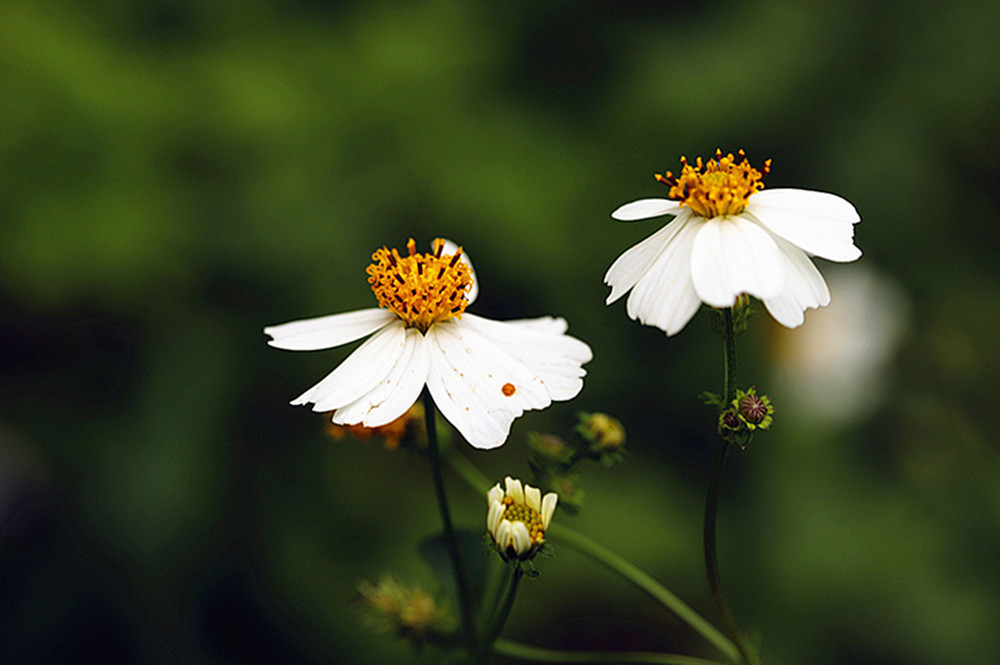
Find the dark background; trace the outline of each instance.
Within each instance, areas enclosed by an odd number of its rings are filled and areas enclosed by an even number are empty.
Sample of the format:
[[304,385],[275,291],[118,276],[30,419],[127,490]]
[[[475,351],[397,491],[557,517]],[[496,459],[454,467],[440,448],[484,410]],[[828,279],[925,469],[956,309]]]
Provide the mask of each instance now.
[[[700,552],[701,505],[712,452],[713,415],[694,396],[721,384],[721,345],[702,314],[674,339],[628,320],[621,303],[605,308],[602,276],[615,257],[661,223],[617,224],[608,213],[629,200],[666,194],[651,174],[677,168],[678,157],[745,149],[755,164],[774,158],[767,184],[833,191],[857,205],[862,260],[842,267],[819,261],[832,287],[833,304],[790,332],[764,317],[740,341],[743,381],[771,394],[779,410],[774,431],[731,460],[719,518],[723,583],[740,624],[760,629],[766,663],[883,664],[995,663],[1000,646],[1000,455],[996,444],[1000,105],[1000,9],[995,2],[533,2],[111,1],[7,0],[0,14],[0,661],[15,663],[299,663],[436,661],[365,628],[350,602],[358,582],[389,572],[434,588],[414,545],[439,525],[426,464],[377,444],[325,439],[319,417],[286,405],[343,358],[350,349],[299,355],[268,348],[261,330],[267,324],[373,306],[363,271],[374,248],[444,235],[461,243],[475,262],[483,291],[472,311],[495,319],[560,314],[596,352],[579,399],[522,417],[502,450],[464,452],[492,478],[526,475],[527,430],[568,431],[578,409],[610,411],[629,429],[629,459],[611,470],[586,469],[584,511],[557,518],[624,554],[710,616]],[[562,547],[520,595],[505,636],[549,647],[712,651],[645,596],[572,550]],[[449,477],[456,520],[474,527],[485,520],[485,501]]]

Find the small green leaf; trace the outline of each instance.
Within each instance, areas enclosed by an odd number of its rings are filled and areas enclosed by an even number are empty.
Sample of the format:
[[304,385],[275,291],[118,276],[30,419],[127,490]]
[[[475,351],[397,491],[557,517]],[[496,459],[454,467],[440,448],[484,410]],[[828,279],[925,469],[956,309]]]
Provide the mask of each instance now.
[[723,402],[722,397],[718,394],[706,391],[699,394],[698,396],[705,405],[723,407]]

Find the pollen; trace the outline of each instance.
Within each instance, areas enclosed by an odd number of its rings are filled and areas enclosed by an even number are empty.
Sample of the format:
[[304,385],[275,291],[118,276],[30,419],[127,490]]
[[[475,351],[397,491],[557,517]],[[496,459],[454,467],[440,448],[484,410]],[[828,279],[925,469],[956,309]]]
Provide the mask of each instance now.
[[368,281],[381,307],[391,310],[409,327],[414,327],[425,333],[433,324],[455,317],[460,319],[468,303],[467,294],[473,283],[472,273],[467,264],[460,260],[462,252],[460,247],[453,255],[443,254],[445,243],[441,238],[435,239],[431,253],[417,253],[415,241],[411,238],[407,244],[408,256],[402,257],[396,249],[381,248],[372,254],[373,263],[367,267]]
[[766,160],[760,170],[753,168],[747,159],[743,150],[739,151],[736,157],[731,153],[723,156],[721,150],[717,150],[714,158],[705,162],[698,156],[695,165],[689,164],[685,157],[681,157],[682,170],[677,176],[668,170],[664,175],[656,174],[654,178],[670,187],[669,197],[688,207],[697,214],[705,218],[720,217],[741,214],[746,207],[750,196],[764,188],[763,177],[770,172],[771,159]]
[[544,540],[545,529],[542,518],[539,512],[524,504],[516,503],[512,497],[504,497],[503,502],[506,506],[502,519],[512,522],[520,521],[526,525],[533,546]]
[[503,395],[509,397],[513,395],[516,391],[516,387],[511,383],[506,383],[502,386],[501,391]]

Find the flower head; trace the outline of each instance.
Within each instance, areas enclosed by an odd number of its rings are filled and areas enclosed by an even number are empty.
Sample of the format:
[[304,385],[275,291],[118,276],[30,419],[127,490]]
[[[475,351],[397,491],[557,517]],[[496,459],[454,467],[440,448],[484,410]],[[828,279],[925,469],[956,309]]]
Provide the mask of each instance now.
[[673,214],[674,218],[660,230],[622,254],[605,274],[605,282],[612,287],[608,305],[630,291],[626,309],[629,317],[660,328],[670,335],[680,331],[704,302],[713,307],[731,307],[743,293],[760,299],[777,322],[792,328],[804,322],[804,310],[828,305],[830,296],[827,284],[810,259],[811,255],[839,262],[853,261],[862,254],[853,242],[853,225],[861,220],[852,204],[834,194],[796,189],[764,189],[763,178],[770,172],[770,159],[759,170],[751,165],[742,151],[736,156],[717,151],[714,158],[704,162],[699,156],[694,165],[681,158],[682,168],[678,176],[669,171],[655,178],[670,188],[666,199],[642,199],[620,207],[611,214],[616,220],[629,221]]
[[506,560],[514,559],[523,560],[532,558],[544,542],[544,536],[557,506],[558,496],[554,493],[548,493],[542,498],[540,490],[508,476],[505,480],[505,490],[499,483],[487,492],[488,506],[487,528],[501,556]]
[[410,239],[407,257],[385,247],[375,252],[367,273],[379,307],[288,323],[264,328],[272,346],[289,350],[317,350],[335,347],[368,337],[341,365],[291,404],[313,404],[313,411],[332,412],[332,422],[339,425],[361,425],[372,429],[392,422],[410,409],[426,386],[442,415],[476,448],[494,448],[504,443],[513,420],[527,410],[545,408],[553,401],[571,400],[582,389],[583,365],[592,358],[590,347],[566,334],[566,320],[550,317],[499,322],[465,312],[466,307],[473,302],[479,290],[472,267],[462,249],[445,240],[436,239],[430,253],[419,253]]
[[367,269],[369,280],[380,307],[393,311],[407,327],[414,327],[425,333],[433,324],[455,317],[460,319],[469,302],[466,296],[473,285],[472,271],[468,264],[461,260],[462,248],[457,248],[452,255],[442,255],[447,242],[438,237],[432,244],[433,252],[426,254],[417,254],[415,243],[411,237],[407,245],[409,256],[402,258],[396,249],[381,248],[373,254],[374,262]]

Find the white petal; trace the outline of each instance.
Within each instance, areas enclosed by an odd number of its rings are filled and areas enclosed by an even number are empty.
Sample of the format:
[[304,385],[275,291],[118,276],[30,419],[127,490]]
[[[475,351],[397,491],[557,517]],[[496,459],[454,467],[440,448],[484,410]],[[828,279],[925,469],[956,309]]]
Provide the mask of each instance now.
[[526,525],[520,521],[516,521],[512,523],[510,535],[511,544],[516,554],[521,555],[527,553],[531,548],[531,538]]
[[525,503],[525,499],[524,490],[521,481],[509,476],[505,478],[506,492],[507,496],[513,498],[516,503],[522,505]]
[[786,327],[793,328],[804,323],[804,310],[811,308],[824,307],[830,303],[830,293],[824,278],[805,252],[786,241],[775,238],[786,262],[786,290],[775,298],[764,300],[764,304],[774,319]]
[[[701,301],[694,289],[691,274],[691,256],[693,240],[701,224],[699,217],[691,216],[683,220],[668,245],[634,287],[628,299],[626,311],[631,318],[637,319],[644,324],[655,326],[665,331],[668,336],[680,331],[699,309]],[[680,215],[675,222],[682,220]]]
[[426,335],[430,344],[431,360],[427,384],[435,404],[442,414],[472,446],[485,449],[498,447],[504,443],[515,416],[514,412],[495,406],[494,400],[484,403],[477,391],[483,382],[479,377],[485,373],[473,357],[468,354],[453,335],[441,334],[441,324],[432,327]]
[[321,381],[291,402],[294,405],[314,403],[313,411],[331,411],[346,405],[372,389],[388,375],[403,351],[405,340],[405,329],[401,321],[397,320],[375,334],[349,355],[347,359]]
[[606,304],[613,303],[630,289],[646,274],[653,264],[672,242],[676,234],[685,227],[692,215],[688,209],[680,212],[676,218],[652,235],[622,253],[608,270],[603,281],[613,288],[606,300]]
[[488,503],[491,504],[495,502],[500,502],[504,496],[504,492],[499,483],[498,483],[488,491],[487,498]]
[[316,350],[336,347],[359,339],[372,333],[395,320],[397,316],[388,309],[371,308],[357,311],[291,322],[265,328],[264,333],[272,337],[268,344],[277,348],[289,350]]
[[[523,410],[544,408],[552,401],[563,401],[575,397],[582,388],[582,377],[586,374],[581,365],[592,360],[592,350],[584,342],[556,331],[565,330],[565,321],[548,317],[542,319],[501,322],[466,314],[453,327],[470,345],[474,344],[478,352],[484,353],[491,362],[492,385],[487,388],[490,394],[502,396],[505,407]],[[513,395],[508,396],[499,391],[509,382],[517,389]]]
[[512,523],[508,520],[505,519],[500,521],[496,528],[492,533],[495,543],[501,550],[505,551],[512,545],[512,538],[511,534],[512,528]]
[[547,493],[542,501],[542,507],[540,513],[541,519],[542,517],[543,528],[547,529],[549,526],[557,506],[558,496],[556,493]]
[[[565,333],[568,328],[566,320],[560,317],[545,316],[540,318],[506,320],[500,323],[504,326],[515,326],[525,330],[532,330],[539,333],[554,335]],[[463,315],[463,321],[465,316],[469,316],[477,320],[484,318],[473,315]]]
[[[479,285],[474,268],[464,248],[460,260],[467,265],[472,276],[473,282],[472,286],[466,294],[466,299],[470,305],[477,298],[479,291]],[[445,255],[453,255],[458,251],[459,247],[455,242],[445,238],[445,245],[442,253]]]
[[692,244],[691,269],[694,288],[701,300],[714,307],[730,307],[738,295],[745,292],[762,299],[775,297],[781,293],[785,281],[784,266],[776,244],[770,234],[752,220],[739,216],[708,219],[700,227]]
[[525,485],[524,488],[525,502],[527,506],[538,512],[541,510],[541,493],[538,488],[529,485]]
[[614,219],[622,221],[631,221],[678,213],[680,209],[679,202],[668,199],[660,199],[642,199],[620,206],[611,215]]
[[854,230],[853,225],[859,222],[860,218],[854,206],[841,197],[829,193],[796,189],[779,189],[763,189],[750,197],[746,211],[775,234],[782,237],[810,254],[835,261],[844,262],[852,261],[860,257],[861,251],[853,243]]
[[425,384],[429,368],[429,354],[424,336],[417,329],[409,328],[405,333],[404,350],[387,376],[371,390],[353,402],[336,410],[334,421],[346,424],[361,424],[367,427],[377,427],[388,424],[403,415],[417,400]]
[[546,408],[552,401],[548,387],[530,365],[519,360],[505,350],[513,345],[508,340],[501,345],[483,335],[466,318],[462,322],[439,326],[438,334],[456,338],[451,347],[463,350],[482,371],[478,376],[476,389],[481,401],[491,403],[513,412],[517,418],[526,410]]
[[505,512],[505,506],[498,502],[490,502],[489,507],[487,521],[487,526],[488,530],[491,534],[494,533],[496,528]]

